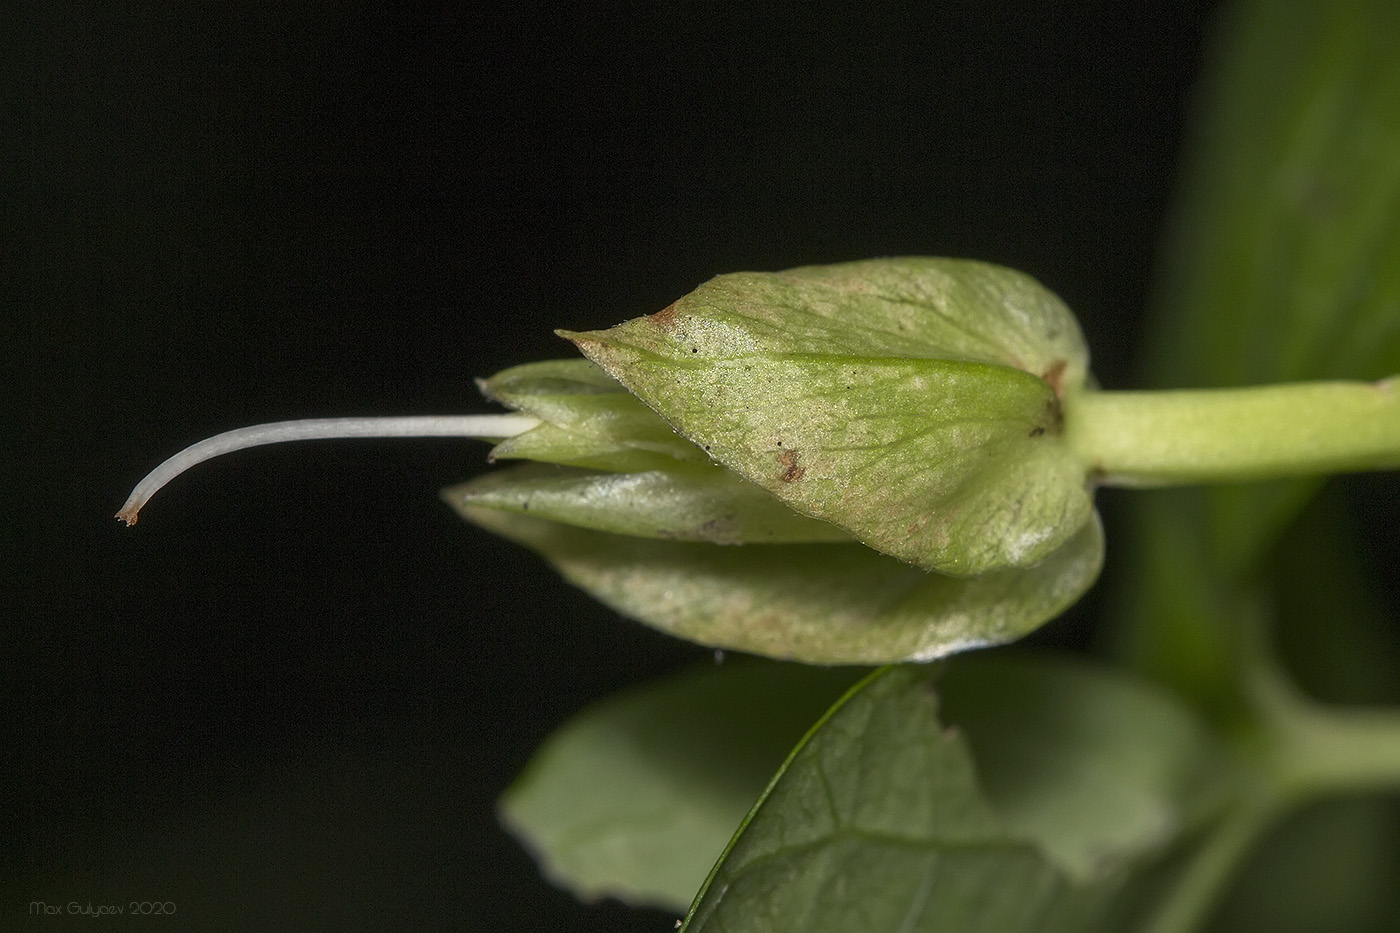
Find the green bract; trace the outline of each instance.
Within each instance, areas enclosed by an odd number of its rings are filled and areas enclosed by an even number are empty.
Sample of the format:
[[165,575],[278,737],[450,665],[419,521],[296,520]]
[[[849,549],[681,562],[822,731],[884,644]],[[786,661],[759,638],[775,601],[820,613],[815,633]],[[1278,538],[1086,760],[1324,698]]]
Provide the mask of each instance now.
[[717,460],[799,511],[837,524],[871,547],[926,569],[963,576],[1035,564],[1069,540],[1089,519],[1092,507],[1082,467],[1059,441],[1063,421],[1061,394],[1078,390],[1086,378],[1087,350],[1071,313],[1055,296],[1021,273],[975,261],[908,258],[719,276],[661,312],[602,331],[566,334],[588,356]]
[[1087,377],[1087,354],[1074,318],[1060,301],[1024,274],[978,262],[918,258],[859,262],[778,273],[722,275],[661,312],[608,330],[569,335],[592,360],[559,361],[516,367],[481,383],[488,397],[541,420],[539,426],[497,445],[492,458],[537,460],[454,487],[444,497],[467,518],[541,552],[575,583],[630,616],[699,643],[821,663],[871,663],[926,659],[1019,637],[1065,609],[1093,583],[1102,560],[1102,538],[1082,464],[1063,444],[1063,399],[1079,391]]

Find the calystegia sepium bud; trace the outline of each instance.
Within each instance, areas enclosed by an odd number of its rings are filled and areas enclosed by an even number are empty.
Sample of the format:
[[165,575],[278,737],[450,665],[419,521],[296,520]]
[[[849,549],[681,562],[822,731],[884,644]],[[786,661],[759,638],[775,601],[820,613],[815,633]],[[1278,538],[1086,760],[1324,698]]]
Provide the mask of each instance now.
[[485,393],[539,424],[498,444],[492,457],[533,461],[446,490],[445,499],[470,520],[539,551],[571,581],[629,616],[702,644],[818,663],[871,663],[925,659],[1020,637],[1062,611],[1093,584],[1104,548],[1084,464],[1065,444],[1064,403],[1087,379],[1087,351],[1074,317],[1058,298],[1024,274],[976,261],[912,258],[719,276],[664,310],[603,331],[566,334],[590,360],[539,363],[509,370],[481,383]]

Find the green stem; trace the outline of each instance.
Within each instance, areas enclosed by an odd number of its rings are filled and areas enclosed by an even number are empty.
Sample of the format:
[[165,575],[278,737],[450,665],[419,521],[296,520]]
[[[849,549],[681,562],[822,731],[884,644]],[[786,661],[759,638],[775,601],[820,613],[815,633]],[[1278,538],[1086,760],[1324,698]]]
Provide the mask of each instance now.
[[1274,722],[1274,756],[1280,790],[1291,799],[1298,800],[1320,795],[1400,790],[1400,709],[1339,709],[1309,706],[1297,708]]
[[1192,855],[1173,885],[1140,929],[1141,933],[1189,933],[1199,928],[1208,917],[1219,896],[1273,816],[1273,809],[1266,805],[1251,806],[1247,804],[1225,815]]
[[1400,707],[1321,705],[1302,694],[1286,677],[1270,653],[1265,652],[1258,624],[1246,630],[1246,652],[1241,661],[1242,675],[1256,717],[1250,745],[1261,772],[1267,775],[1274,796],[1287,806],[1325,795],[1400,790]]
[[1141,928],[1141,933],[1188,933],[1197,929],[1208,918],[1216,901],[1264,830],[1283,812],[1316,796],[1400,789],[1400,709],[1339,709],[1315,706],[1290,695],[1274,694],[1266,708],[1267,730],[1256,736],[1255,751],[1245,757],[1254,759],[1258,781],[1246,789],[1238,806],[1225,814],[1195,851]]
[[1400,381],[1394,378],[1377,383],[1321,382],[1232,389],[1140,392],[1086,391],[1065,399],[1066,440],[1093,476],[1110,485],[1152,486],[1251,481],[1273,478],[1400,467]]

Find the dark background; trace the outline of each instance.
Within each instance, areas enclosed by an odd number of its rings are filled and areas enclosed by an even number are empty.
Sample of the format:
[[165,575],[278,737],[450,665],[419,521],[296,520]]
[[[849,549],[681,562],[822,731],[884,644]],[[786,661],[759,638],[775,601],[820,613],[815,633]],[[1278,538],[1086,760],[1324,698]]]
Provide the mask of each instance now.
[[[860,4],[735,14],[692,2],[665,11],[524,3],[465,14],[457,7],[320,4],[313,14],[222,3],[209,10],[50,2],[10,15],[3,25],[8,229],[4,245],[7,511],[1,733],[0,920],[28,930],[27,903],[174,901],[185,924],[200,929],[318,928],[670,930],[673,916],[575,902],[546,883],[493,819],[493,800],[547,733],[589,700],[708,654],[628,622],[571,590],[531,555],[463,524],[435,498],[437,489],[483,470],[484,445],[456,441],[321,442],[246,452],[197,469],[160,494],[131,531],[110,518],[133,483],[164,456],[201,437],[248,423],[309,416],[487,411],[471,379],[523,361],[571,355],[551,329],[600,327],[658,309],[716,273],[909,253],[967,256],[1009,264],[1037,276],[1080,313],[1104,385],[1128,385],[1154,250],[1174,178],[1211,4]],[[1043,639],[1077,644],[1087,633],[1084,612],[1053,624]]]

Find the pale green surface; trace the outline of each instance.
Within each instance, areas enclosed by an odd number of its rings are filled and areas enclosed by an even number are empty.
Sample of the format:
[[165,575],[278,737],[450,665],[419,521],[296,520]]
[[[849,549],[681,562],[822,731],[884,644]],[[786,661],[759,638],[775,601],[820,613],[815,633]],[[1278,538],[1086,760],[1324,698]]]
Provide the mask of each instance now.
[[836,526],[798,514],[764,491],[719,465],[687,466],[640,472],[602,472],[539,464],[532,464],[491,473],[443,491],[443,497],[455,506],[468,505],[504,510],[610,533],[680,541],[697,541],[728,545],[747,543],[845,542],[851,537]]
[[[906,667],[878,671],[832,710],[796,750],[719,865],[687,921],[687,931],[788,931],[993,931],[1102,930],[1108,907],[1133,866],[1160,852],[1188,822],[1188,799],[1208,749],[1190,717],[1152,689],[1092,669],[1053,661],[976,662],[950,676],[947,691],[968,721],[951,730],[942,727],[929,671]],[[1004,699],[1041,702],[1039,736],[1027,736],[1024,714]],[[1069,778],[1075,773],[1095,785],[1092,793]],[[985,773],[989,794],[979,789],[977,771]]]
[[699,669],[610,698],[580,713],[551,736],[500,802],[501,821],[539,858],[546,876],[587,900],[605,896],[684,912],[732,835],[792,746],[812,723],[858,676],[857,671],[742,661]]
[[1103,533],[1095,517],[1066,545],[1036,567],[995,572],[971,579],[931,574],[857,544],[808,544],[723,546],[612,535],[453,500],[450,490],[446,500],[470,521],[527,546],[546,557],[566,579],[623,613],[661,630],[704,645],[746,651],[780,659],[829,664],[873,663],[930,659],[972,648],[1014,640],[1048,621],[1078,599],[1096,579],[1103,557]]
[[1057,298],[1024,274],[983,263],[948,259],[904,258],[717,277],[663,311],[604,331],[564,335],[711,456],[805,514],[832,521],[880,552],[941,573],[968,575],[1036,564],[1075,536],[1089,520],[1093,507],[1080,465],[1061,442],[1062,415],[1057,391],[1076,390],[1086,379],[1087,353],[1073,316]]
[[850,535],[831,524],[796,513],[768,493],[717,464],[589,360],[579,359],[522,364],[481,382],[482,391],[495,400],[544,420],[538,427],[496,445],[492,459],[530,459],[540,463],[489,473],[443,492],[455,506],[467,504],[522,513],[610,533],[717,544],[850,541]]
[[674,432],[666,423],[596,365],[582,359],[537,362],[514,367],[478,383],[484,394],[495,401],[542,420],[541,426],[501,442],[492,450],[492,459],[524,459],[606,470],[640,471],[670,468],[681,462],[707,466],[709,458],[694,445]]

